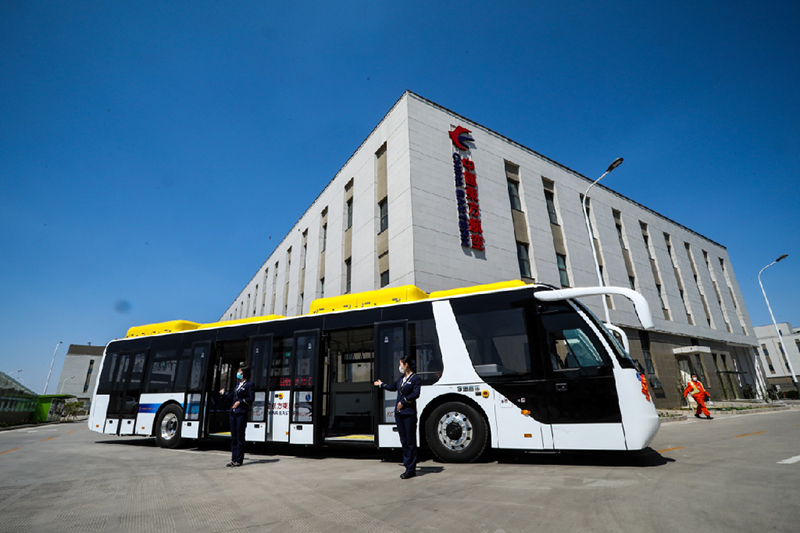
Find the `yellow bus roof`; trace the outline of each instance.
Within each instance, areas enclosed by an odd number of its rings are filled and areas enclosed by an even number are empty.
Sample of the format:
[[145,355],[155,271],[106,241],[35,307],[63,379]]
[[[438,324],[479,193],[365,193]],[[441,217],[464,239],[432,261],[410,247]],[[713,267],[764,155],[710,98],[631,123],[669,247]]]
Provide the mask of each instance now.
[[[437,299],[476,293],[525,286],[524,282],[519,279],[501,282],[472,286],[433,292],[429,294],[413,285],[407,285],[332,297],[315,299],[311,305],[309,314],[316,314],[387,305],[431,299]],[[284,318],[283,315],[271,315],[253,317],[203,324],[182,320],[177,320],[132,327],[128,330],[126,338],[138,337],[212,328],[267,321]]]

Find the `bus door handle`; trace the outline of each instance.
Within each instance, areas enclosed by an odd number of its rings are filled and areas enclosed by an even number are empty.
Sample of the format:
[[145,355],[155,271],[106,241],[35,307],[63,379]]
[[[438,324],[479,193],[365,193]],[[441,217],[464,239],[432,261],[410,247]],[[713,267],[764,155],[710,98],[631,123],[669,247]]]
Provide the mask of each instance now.
[[567,390],[567,383],[557,383],[555,386],[557,392],[566,392]]

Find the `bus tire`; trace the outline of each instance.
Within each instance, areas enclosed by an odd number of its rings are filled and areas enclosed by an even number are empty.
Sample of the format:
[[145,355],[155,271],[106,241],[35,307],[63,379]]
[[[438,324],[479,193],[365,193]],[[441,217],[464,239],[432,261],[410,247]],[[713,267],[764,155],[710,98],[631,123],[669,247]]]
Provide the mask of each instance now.
[[176,448],[181,442],[182,410],[178,405],[172,404],[165,407],[161,412],[158,418],[155,429],[155,435],[157,446],[164,448]]
[[432,452],[441,460],[445,462],[468,463],[476,460],[484,453],[488,440],[488,427],[485,419],[475,408],[462,402],[452,401],[443,404],[435,408],[426,420],[425,431],[427,442]]

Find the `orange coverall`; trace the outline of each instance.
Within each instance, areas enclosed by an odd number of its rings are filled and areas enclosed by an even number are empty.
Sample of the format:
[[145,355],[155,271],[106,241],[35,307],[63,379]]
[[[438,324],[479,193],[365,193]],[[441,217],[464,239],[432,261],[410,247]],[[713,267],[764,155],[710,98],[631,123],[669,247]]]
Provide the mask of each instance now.
[[684,392],[684,397],[688,396],[690,393],[697,404],[696,415],[703,414],[709,418],[710,414],[705,404],[706,397],[709,396],[703,385],[699,380],[695,381],[690,380]]

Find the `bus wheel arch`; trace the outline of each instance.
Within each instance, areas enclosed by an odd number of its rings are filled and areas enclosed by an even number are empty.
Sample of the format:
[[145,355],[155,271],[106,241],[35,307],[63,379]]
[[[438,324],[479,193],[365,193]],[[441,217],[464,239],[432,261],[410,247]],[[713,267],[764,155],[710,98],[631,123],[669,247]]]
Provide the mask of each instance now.
[[175,402],[166,402],[159,410],[156,415],[153,431],[156,440],[156,444],[160,447],[169,449],[178,447],[182,443],[181,432],[183,417],[183,410],[179,404]]
[[488,417],[483,408],[469,398],[455,394],[448,394],[436,399],[436,401],[426,406],[420,421],[420,438],[441,461],[467,463],[479,459],[490,445],[491,432]]

